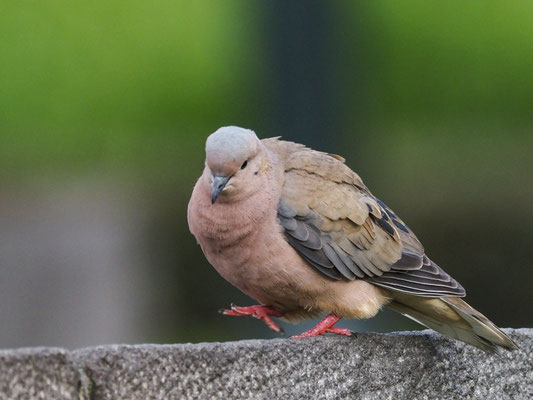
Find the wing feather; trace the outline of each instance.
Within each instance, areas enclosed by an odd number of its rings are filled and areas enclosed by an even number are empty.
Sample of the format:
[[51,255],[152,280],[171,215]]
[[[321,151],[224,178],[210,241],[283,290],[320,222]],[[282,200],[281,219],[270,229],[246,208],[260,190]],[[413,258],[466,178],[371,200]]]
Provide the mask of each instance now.
[[344,280],[364,279],[376,285],[402,292],[425,297],[464,296],[465,292],[461,285],[426,256],[423,246],[406,224],[384,203],[373,196],[356,173],[351,170],[343,163],[343,159],[294,145],[293,152],[286,152],[284,180],[278,212],[279,221],[291,246],[316,270],[331,279]]

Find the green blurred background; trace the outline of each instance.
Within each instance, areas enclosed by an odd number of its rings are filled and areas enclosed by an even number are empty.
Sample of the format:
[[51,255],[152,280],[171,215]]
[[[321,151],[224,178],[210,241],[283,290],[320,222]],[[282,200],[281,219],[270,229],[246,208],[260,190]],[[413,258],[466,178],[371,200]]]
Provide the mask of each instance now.
[[[0,7],[0,332],[0,347],[51,345],[74,347],[104,343],[210,341],[274,336],[259,321],[222,317],[216,311],[232,302],[245,305],[254,303],[224,281],[208,264],[187,228],[186,207],[192,188],[203,167],[205,137],[221,126],[232,124],[254,129],[260,137],[279,136],[342,155],[372,191],[406,220],[425,245],[428,254],[467,288],[468,301],[503,327],[532,327],[533,181],[533,3],[525,1],[404,1],[400,2],[302,1],[100,1],[67,3],[53,0],[46,2],[4,2]],[[389,311],[370,321],[343,321],[341,325],[358,331],[415,329],[419,326]],[[300,332],[312,322],[295,326],[284,324],[289,333]]]

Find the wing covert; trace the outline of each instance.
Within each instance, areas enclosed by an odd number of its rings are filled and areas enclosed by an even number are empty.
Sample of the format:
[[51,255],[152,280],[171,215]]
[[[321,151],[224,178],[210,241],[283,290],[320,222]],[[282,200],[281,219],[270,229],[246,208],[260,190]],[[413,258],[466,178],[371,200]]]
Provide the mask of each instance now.
[[[390,289],[424,297],[464,296],[465,292],[461,285],[434,263],[425,255],[423,247],[414,234],[402,220],[382,202],[371,194],[357,175],[346,166],[339,159],[326,154],[306,149],[302,149],[290,158],[285,173],[285,179],[278,211],[279,220],[288,242],[315,269],[330,279],[341,280],[364,279],[376,285]],[[331,180],[328,172],[334,176]],[[320,168],[321,163],[327,167]]]

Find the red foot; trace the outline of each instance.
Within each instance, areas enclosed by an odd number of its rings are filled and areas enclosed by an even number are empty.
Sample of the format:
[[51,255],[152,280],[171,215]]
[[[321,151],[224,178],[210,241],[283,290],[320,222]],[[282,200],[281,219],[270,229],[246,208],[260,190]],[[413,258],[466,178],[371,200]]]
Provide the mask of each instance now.
[[251,316],[257,319],[259,319],[266,323],[266,324],[271,330],[285,334],[282,328],[278,326],[275,322],[271,320],[270,316],[277,317],[283,316],[283,314],[270,306],[262,305],[258,305],[245,307],[241,307],[231,304],[231,310],[223,309],[218,311],[224,315],[235,316]]
[[293,336],[291,338],[297,339],[299,338],[312,337],[320,335],[327,333],[332,333],[350,336],[353,334],[350,330],[342,328],[336,328],[332,326],[338,322],[341,318],[336,315],[332,313],[327,316],[314,327],[311,329],[299,335]]

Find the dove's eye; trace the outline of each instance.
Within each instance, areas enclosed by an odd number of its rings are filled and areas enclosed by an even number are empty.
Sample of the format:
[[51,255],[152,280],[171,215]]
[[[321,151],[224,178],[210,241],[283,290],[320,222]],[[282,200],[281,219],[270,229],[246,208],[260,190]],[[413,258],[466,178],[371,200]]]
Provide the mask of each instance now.
[[242,164],[240,168],[241,170],[245,169],[248,163],[248,160],[245,160],[243,164]]

